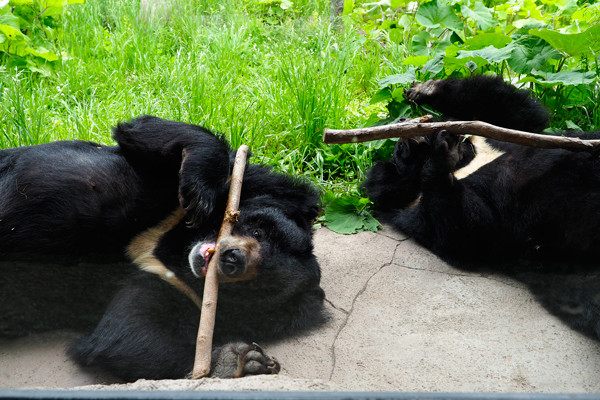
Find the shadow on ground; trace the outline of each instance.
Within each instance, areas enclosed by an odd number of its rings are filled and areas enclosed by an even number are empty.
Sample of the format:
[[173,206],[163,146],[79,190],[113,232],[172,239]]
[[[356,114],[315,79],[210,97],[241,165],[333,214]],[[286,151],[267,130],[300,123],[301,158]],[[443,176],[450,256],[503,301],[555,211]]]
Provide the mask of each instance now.
[[281,361],[283,368],[280,376],[264,376],[230,380],[204,379],[196,381],[141,381],[126,385],[104,385],[115,381],[100,371],[80,369],[64,356],[65,343],[74,336],[67,332],[40,335],[16,341],[0,341],[0,388],[61,388],[95,385],[87,388],[102,389],[241,390],[328,390],[490,392],[600,392],[600,344],[568,328],[542,308],[522,284],[498,275],[467,273],[452,268],[426,250],[402,236],[387,230],[376,233],[367,232],[349,236],[340,235],[326,229],[315,232],[315,250],[323,271],[322,283],[327,295],[327,306],[331,314],[331,323],[317,332],[277,343],[263,344],[267,351]]

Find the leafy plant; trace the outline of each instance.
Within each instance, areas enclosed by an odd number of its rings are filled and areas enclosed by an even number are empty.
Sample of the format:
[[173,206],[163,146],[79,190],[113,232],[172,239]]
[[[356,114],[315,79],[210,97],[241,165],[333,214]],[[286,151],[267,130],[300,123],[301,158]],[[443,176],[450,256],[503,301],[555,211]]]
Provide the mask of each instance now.
[[332,192],[328,192],[324,197],[324,201],[326,205],[324,216],[327,227],[336,232],[344,234],[352,234],[364,231],[371,231],[376,232],[381,225],[372,215],[369,210],[371,202],[368,198],[345,195],[341,196],[335,196]]
[[256,13],[262,16],[264,22],[269,25],[277,25],[282,23],[286,18],[291,16],[294,11],[293,7],[294,5],[292,1],[288,0],[249,0],[247,6],[249,12]]
[[[595,87],[598,83],[597,56],[600,49],[600,14],[598,4],[584,4],[579,9],[574,1],[562,0],[487,2],[464,0],[451,1],[439,0],[412,2],[383,0],[377,3],[364,3],[359,6],[347,0],[345,12],[354,23],[360,21],[370,37],[401,47],[401,57],[389,60],[399,72],[379,81],[380,89],[373,97],[371,103],[385,102],[388,112],[384,118],[370,119],[370,123],[389,123],[410,113],[411,107],[402,97],[404,87],[418,81],[436,78],[462,77],[477,73],[495,73],[521,84],[528,84],[554,111],[555,119],[564,125],[574,122],[573,109],[597,110]],[[575,98],[568,95],[574,90],[583,94]],[[568,104],[561,102],[569,98]]]
[[[363,124],[368,126],[392,123],[404,117],[413,117],[432,111],[418,109],[404,98],[404,90],[416,82],[485,73],[495,74],[533,91],[553,112],[552,130],[565,129],[593,130],[598,128],[600,120],[598,61],[600,50],[600,3],[577,2],[573,0],[513,0],[509,1],[487,0],[386,0],[374,1],[346,0],[344,4],[346,23],[362,35],[365,48],[372,42],[382,44],[387,51],[386,61],[393,73],[378,81],[378,89],[371,97],[370,106],[377,106]],[[345,199],[342,207],[338,207],[332,215],[338,219],[338,212],[355,212]],[[392,150],[393,141],[381,144],[383,149]]]
[[48,75],[51,70],[49,64],[59,59],[55,45],[62,35],[62,18],[65,6],[69,4],[81,3],[85,0],[0,0],[0,63],[8,67],[26,68],[31,71]]
[[[330,218],[344,226],[343,209],[359,229],[372,229],[373,224],[358,221],[370,208],[357,188],[375,159],[388,159],[393,148],[393,140],[369,142],[364,144],[324,145],[321,139],[324,127],[341,129],[394,121],[396,117],[415,112],[403,99],[404,88],[417,80],[491,72],[500,73],[537,93],[556,113],[555,128],[589,129],[600,125],[596,43],[599,5],[563,0],[539,2],[440,0],[425,7],[426,1],[387,0],[379,2],[346,1],[348,30],[331,30],[329,3],[317,0],[293,0],[293,7],[283,10],[281,1],[255,3],[251,0],[209,0],[201,2],[178,2],[167,24],[139,24],[140,0],[87,0],[84,7],[69,7],[47,20],[31,20],[32,28],[19,19],[18,30],[29,38],[28,47],[42,46],[56,55],[69,54],[53,62],[29,53],[22,57],[0,49],[0,148],[58,140],[82,139],[111,144],[111,125],[144,113],[198,124],[220,133],[235,146],[248,143],[256,160],[286,173],[310,178],[327,192],[324,219]],[[0,0],[0,24],[17,29],[14,20],[18,6],[41,5],[43,0]],[[279,7],[284,15],[272,24],[265,21],[269,13]],[[515,54],[522,48],[535,49],[519,63]],[[44,22],[54,21],[53,36],[41,28]],[[585,40],[592,50],[581,55],[577,47]],[[49,77],[27,72],[36,68],[53,72]],[[517,73],[513,68],[531,68],[531,73]],[[455,26],[451,13],[463,23]],[[540,14],[546,21],[533,20]]]

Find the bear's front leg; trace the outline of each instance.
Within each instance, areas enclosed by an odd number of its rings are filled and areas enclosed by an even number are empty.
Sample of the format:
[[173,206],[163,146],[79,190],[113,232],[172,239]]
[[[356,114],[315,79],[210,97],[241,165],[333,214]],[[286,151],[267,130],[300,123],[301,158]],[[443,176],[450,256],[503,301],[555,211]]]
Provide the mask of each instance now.
[[456,135],[443,130],[432,135],[431,139],[431,156],[424,166],[422,176],[422,183],[424,190],[431,189],[437,190],[446,186],[451,186],[455,180],[453,173],[462,157],[461,152],[461,146],[462,136]]
[[488,184],[486,176],[479,176],[479,180],[469,179],[457,180],[453,173],[461,161],[463,140],[461,136],[452,134],[442,130],[431,136],[431,154],[423,169],[422,178],[422,196],[417,208],[410,214],[395,217],[394,223],[403,230],[411,233],[416,240],[447,261],[459,261],[466,258],[491,257],[487,254],[496,247],[495,242],[500,240],[487,240],[497,228],[499,222],[494,206],[487,197],[481,196],[480,187]]
[[240,342],[234,342],[214,349],[212,353],[211,372],[209,376],[219,378],[237,378],[249,375],[272,374],[277,374],[280,370],[280,365],[276,359],[266,355],[260,346],[255,343],[251,344]]
[[420,193],[420,179],[423,166],[429,152],[429,144],[422,138],[398,140],[394,149],[394,153],[389,161],[379,162],[370,170],[367,180],[363,183],[362,187],[374,203],[377,211],[386,211],[396,209],[402,209],[408,206],[416,200]]
[[179,202],[186,212],[185,220],[190,226],[199,227],[223,200],[227,193],[226,186],[231,166],[230,149],[226,142],[206,129],[199,126],[166,120],[151,116],[143,116],[128,122],[121,123],[113,130],[113,138],[118,142],[120,150],[129,163],[144,176],[149,178],[148,185],[160,185],[168,184],[179,181],[178,196]]

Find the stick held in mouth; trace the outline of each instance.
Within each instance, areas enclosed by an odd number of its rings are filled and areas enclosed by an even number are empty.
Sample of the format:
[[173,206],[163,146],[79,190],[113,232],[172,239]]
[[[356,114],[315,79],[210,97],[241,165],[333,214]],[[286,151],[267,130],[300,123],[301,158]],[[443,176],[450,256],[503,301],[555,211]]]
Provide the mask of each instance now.
[[248,148],[246,145],[241,145],[237,151],[234,165],[231,177],[229,196],[223,221],[219,233],[214,252],[209,262],[206,274],[200,321],[196,345],[196,352],[194,365],[192,373],[192,379],[197,379],[206,376],[210,373],[212,346],[212,339],[214,330],[217,300],[218,296],[218,263],[221,240],[230,235],[239,214],[238,210],[240,201],[241,189],[246,163]]

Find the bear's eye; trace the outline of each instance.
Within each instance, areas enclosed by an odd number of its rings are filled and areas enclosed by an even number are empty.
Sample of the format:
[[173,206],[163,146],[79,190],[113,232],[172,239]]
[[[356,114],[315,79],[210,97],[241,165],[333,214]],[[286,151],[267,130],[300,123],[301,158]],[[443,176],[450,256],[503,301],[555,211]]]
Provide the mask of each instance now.
[[254,229],[252,232],[252,236],[256,239],[258,240],[262,238],[263,237],[263,233],[262,230],[258,229]]

